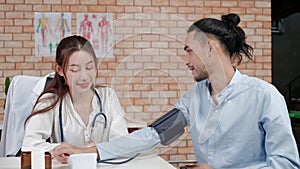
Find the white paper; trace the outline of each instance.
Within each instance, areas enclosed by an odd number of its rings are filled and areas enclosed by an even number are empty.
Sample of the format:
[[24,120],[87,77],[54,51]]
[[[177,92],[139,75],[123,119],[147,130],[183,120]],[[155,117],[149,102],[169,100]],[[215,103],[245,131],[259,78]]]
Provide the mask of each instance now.
[[69,160],[69,164],[70,164],[72,169],[85,169],[83,168],[92,169],[96,169],[97,161],[96,162],[97,156],[97,154],[95,153],[85,153],[81,154],[74,154],[70,155]]

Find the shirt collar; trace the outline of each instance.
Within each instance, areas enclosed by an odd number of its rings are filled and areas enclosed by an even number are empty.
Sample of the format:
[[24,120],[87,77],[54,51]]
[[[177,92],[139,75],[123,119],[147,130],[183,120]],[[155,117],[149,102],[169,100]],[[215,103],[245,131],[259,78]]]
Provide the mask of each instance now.
[[[222,104],[223,101],[226,100],[226,99],[233,91],[234,90],[233,87],[235,84],[239,83],[240,80],[242,75],[238,70],[239,69],[235,69],[235,72],[229,84],[216,96],[218,103],[218,105]],[[206,85],[208,88],[208,94],[209,92],[209,88],[210,84],[209,80],[206,81]]]

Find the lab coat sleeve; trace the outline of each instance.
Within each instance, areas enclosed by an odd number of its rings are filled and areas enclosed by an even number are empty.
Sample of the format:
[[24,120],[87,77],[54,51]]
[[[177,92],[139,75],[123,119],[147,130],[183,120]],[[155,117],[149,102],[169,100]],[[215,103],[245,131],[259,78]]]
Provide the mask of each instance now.
[[[55,109],[50,110],[50,111],[32,116],[26,123],[25,128],[25,134],[22,147],[22,151],[29,151],[33,149],[38,149],[46,151],[50,151],[51,150],[59,144],[55,143],[50,143],[46,141],[51,136],[53,125],[54,115],[54,111]],[[44,102],[40,102],[36,107],[36,109],[41,109],[49,105],[51,103],[49,103]]]
[[100,156],[101,161],[102,160],[118,158],[126,158],[131,157],[139,153],[145,153],[150,151],[160,144],[160,139],[158,134],[154,129],[150,127],[146,127],[139,130],[137,130],[127,135],[114,140],[113,141],[105,142],[97,144],[97,148]]
[[110,112],[109,112],[112,116],[109,136],[109,140],[112,140],[128,134],[127,125],[125,118],[125,113],[121,106],[118,98],[116,94],[113,89],[108,88],[109,92],[109,102],[106,102],[110,104]]

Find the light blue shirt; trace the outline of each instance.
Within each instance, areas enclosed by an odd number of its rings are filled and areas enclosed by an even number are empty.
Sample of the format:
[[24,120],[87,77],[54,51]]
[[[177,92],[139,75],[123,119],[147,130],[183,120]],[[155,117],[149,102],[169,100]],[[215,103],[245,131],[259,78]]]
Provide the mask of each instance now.
[[285,101],[281,94],[278,92],[274,86],[260,79],[242,75],[237,69],[230,83],[222,92],[217,95],[217,106],[213,101],[209,91],[209,81],[207,80],[196,83],[194,89],[179,99],[175,106],[185,114],[187,121],[190,126],[193,146],[199,164],[203,163],[207,164],[215,169],[225,168],[236,169],[259,169],[263,168],[284,169],[300,168],[297,147],[292,131]]
[[[203,163],[207,164],[215,169],[282,169],[287,169],[300,168],[298,149],[292,131],[285,101],[281,94],[271,84],[259,79],[242,75],[237,69],[230,83],[217,97],[218,105],[213,102],[209,90],[209,81],[205,80],[197,83],[193,89],[178,100],[175,107],[183,112],[190,128],[194,150],[199,164]],[[101,143],[97,145],[101,159],[106,159],[120,157],[129,157],[139,153],[149,151],[161,143],[159,137],[154,129],[147,127],[120,138],[111,142]]]

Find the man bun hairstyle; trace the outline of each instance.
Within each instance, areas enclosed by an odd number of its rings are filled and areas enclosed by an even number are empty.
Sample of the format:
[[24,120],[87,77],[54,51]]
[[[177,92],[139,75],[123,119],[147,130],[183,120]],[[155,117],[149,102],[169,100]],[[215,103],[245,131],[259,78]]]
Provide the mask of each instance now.
[[252,61],[252,56],[253,48],[249,45],[246,42],[246,37],[245,33],[242,28],[241,29],[238,25],[240,22],[240,18],[237,14],[231,13],[226,15],[222,15],[221,20],[216,19],[212,18],[205,18],[197,21],[192,25],[190,27],[187,32],[191,32],[195,30],[198,31],[204,32],[208,37],[211,36],[220,41],[220,42],[229,53],[230,57],[233,57],[238,59],[237,64],[238,66],[240,64],[242,60],[243,54]]

